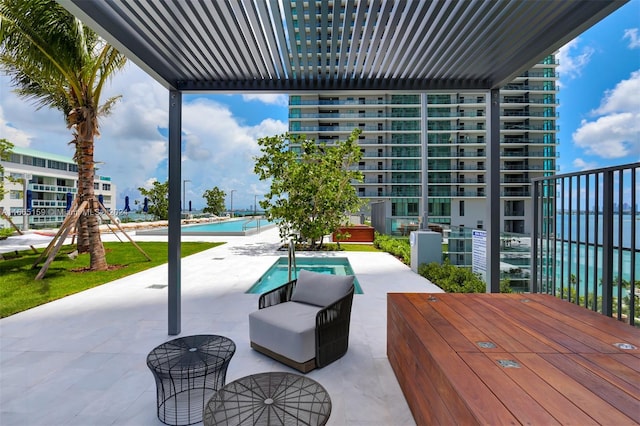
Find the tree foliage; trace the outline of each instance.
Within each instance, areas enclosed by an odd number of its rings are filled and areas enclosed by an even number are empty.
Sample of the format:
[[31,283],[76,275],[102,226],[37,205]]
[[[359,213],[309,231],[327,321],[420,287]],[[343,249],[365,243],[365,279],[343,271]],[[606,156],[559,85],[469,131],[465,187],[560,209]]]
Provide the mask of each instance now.
[[225,210],[225,203],[226,193],[219,189],[217,186],[205,191],[202,196],[206,200],[207,206],[203,210],[204,213],[210,213],[216,215],[221,215]]
[[[74,158],[78,166],[78,200],[87,203],[89,211],[96,211],[98,206],[94,191],[95,164],[94,157],[94,139],[99,133],[98,117],[107,115],[119,97],[110,98],[101,103],[101,96],[106,82],[111,75],[125,65],[127,59],[54,0],[0,0],[0,67],[10,77],[18,95],[34,102],[37,108],[48,107],[60,110],[68,128],[72,129],[73,138],[70,143],[75,147]],[[90,252],[90,270],[106,270],[107,264],[104,249],[101,239],[97,215],[92,214],[79,215],[77,242],[79,252]]]
[[261,180],[271,180],[270,190],[259,203],[268,219],[279,221],[280,237],[284,240],[294,237],[300,241],[308,243],[312,249],[322,245],[324,236],[330,234],[343,224],[348,213],[357,212],[362,204],[352,184],[355,181],[362,182],[363,178],[362,173],[354,169],[362,155],[357,144],[360,129],[355,129],[346,141],[339,141],[334,144],[319,143],[289,134],[262,138],[258,140],[262,155],[256,158],[254,171]]
[[156,220],[168,220],[168,208],[169,204],[168,197],[168,181],[161,183],[157,180],[153,182],[152,188],[146,189],[148,188],[139,187],[138,189],[142,195],[148,199],[148,212],[153,215]]
[[[2,138],[0,141],[0,160],[5,161],[9,159],[14,145],[6,139]],[[5,181],[4,173],[4,169],[1,163],[0,165],[0,200],[3,200],[5,195],[4,188],[4,179]]]

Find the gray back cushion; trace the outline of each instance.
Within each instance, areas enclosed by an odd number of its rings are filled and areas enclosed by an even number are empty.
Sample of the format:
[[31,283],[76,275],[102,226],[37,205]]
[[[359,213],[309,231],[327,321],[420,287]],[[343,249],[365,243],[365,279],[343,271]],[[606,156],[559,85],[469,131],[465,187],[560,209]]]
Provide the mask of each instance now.
[[318,273],[302,269],[297,277],[297,283],[291,298],[292,301],[300,302],[323,307],[327,306],[345,296],[349,291],[354,281],[354,275],[335,275]]

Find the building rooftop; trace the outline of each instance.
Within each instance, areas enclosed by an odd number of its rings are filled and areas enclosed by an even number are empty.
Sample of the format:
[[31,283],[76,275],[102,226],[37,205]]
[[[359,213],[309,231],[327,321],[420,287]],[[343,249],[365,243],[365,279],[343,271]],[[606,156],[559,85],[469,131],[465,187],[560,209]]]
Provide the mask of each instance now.
[[[167,264],[58,300],[0,320],[0,422],[3,426],[18,425],[162,425],[156,416],[156,394],[154,378],[146,365],[146,356],[155,347],[172,338],[167,331]],[[328,425],[414,425],[413,418],[386,356],[387,292],[441,292],[438,288],[387,253],[325,252],[315,256],[347,256],[364,291],[354,297],[349,350],[342,359],[307,374],[326,388],[332,400],[332,411]],[[295,371],[251,349],[249,345],[248,314],[257,308],[258,295],[244,293],[284,253],[277,250],[280,245],[276,228],[249,237],[205,237],[212,241],[229,241],[224,245],[184,258],[182,264],[182,336],[197,334],[219,334],[230,338],[236,343],[236,352],[231,360],[227,374],[227,382],[251,374],[268,371]],[[167,237],[133,236],[137,240],[161,240]],[[204,238],[183,236],[184,241]],[[116,238],[105,234],[104,240]]]

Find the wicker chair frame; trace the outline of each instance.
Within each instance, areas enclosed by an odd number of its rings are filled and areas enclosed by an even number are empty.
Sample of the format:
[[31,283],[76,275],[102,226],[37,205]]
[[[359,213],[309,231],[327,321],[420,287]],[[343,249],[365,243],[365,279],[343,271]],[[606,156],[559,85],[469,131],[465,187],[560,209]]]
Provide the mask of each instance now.
[[[299,363],[252,342],[251,345],[254,349],[304,373],[317,368],[321,368],[341,358],[348,350],[351,311],[355,287],[352,285],[348,293],[344,297],[321,309],[316,316],[315,340],[316,344],[316,355],[314,359],[304,363]],[[258,304],[259,309],[290,301],[298,280],[292,280],[260,296]]]

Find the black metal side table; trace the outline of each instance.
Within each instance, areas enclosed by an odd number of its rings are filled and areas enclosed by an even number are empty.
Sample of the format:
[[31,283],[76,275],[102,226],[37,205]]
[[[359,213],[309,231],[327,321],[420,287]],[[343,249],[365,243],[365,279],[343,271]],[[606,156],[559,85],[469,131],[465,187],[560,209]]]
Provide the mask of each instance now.
[[205,408],[202,422],[205,426],[224,425],[325,425],[331,413],[331,401],[328,393],[322,385],[305,376],[283,372],[269,372],[247,376],[231,382],[223,387],[210,399]]
[[236,348],[234,342],[226,337],[214,335],[193,335],[179,338],[163,343],[151,351],[147,357],[147,365],[154,375],[157,391],[157,416],[163,423],[173,425],[188,425],[201,422],[204,406],[213,393],[224,385],[228,366]]

